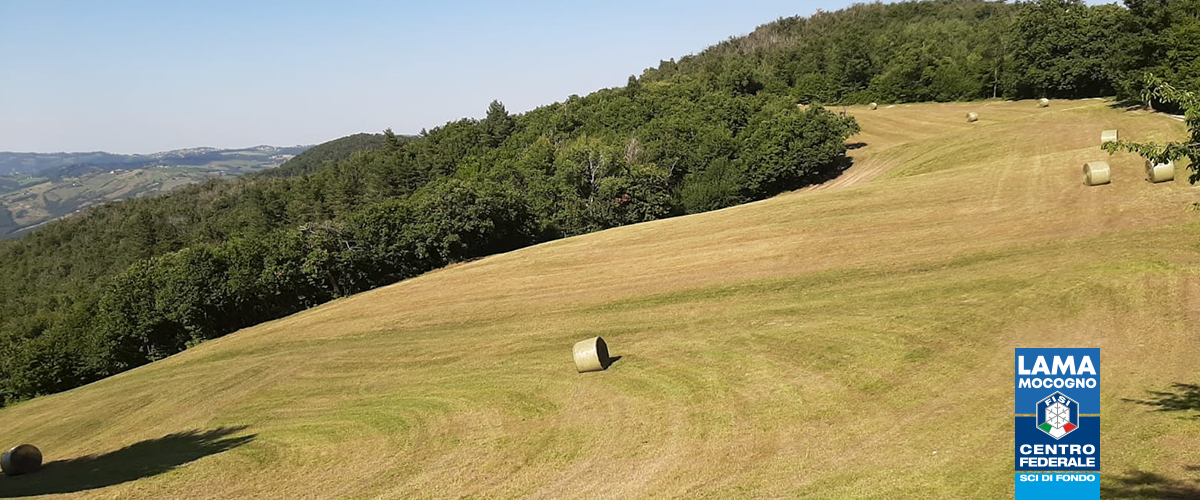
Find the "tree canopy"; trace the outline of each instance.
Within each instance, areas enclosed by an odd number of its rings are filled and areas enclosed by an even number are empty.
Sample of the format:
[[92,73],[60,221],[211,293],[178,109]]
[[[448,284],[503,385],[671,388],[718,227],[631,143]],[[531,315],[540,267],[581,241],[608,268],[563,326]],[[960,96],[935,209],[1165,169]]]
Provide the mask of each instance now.
[[1200,97],[1195,93],[1177,89],[1159,77],[1147,73],[1145,99],[1148,103],[1154,101],[1177,106],[1185,112],[1184,118],[1189,130],[1189,137],[1183,141],[1157,142],[1114,141],[1103,144],[1104,149],[1112,153],[1122,150],[1133,152],[1156,164],[1176,162],[1185,159],[1189,160],[1189,167],[1193,172],[1190,177],[1190,182],[1195,183],[1200,180]]

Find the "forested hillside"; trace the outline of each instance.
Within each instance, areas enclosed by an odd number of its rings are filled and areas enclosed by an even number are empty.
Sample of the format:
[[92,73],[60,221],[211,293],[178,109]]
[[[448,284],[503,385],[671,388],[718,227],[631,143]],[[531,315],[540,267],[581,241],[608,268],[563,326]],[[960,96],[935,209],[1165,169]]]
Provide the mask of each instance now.
[[802,112],[788,96],[743,93],[683,78],[602,91],[513,116],[495,101],[483,120],[464,119],[428,130],[412,141],[387,133],[381,150],[355,152],[349,159],[308,174],[209,182],[160,197],[109,204],[45,227],[19,240],[0,245],[3,321],[2,390],[8,400],[61,390],[178,352],[191,344],[330,300],[408,277],[451,263],[558,237],[729,205],[801,186],[837,167],[846,149],[845,140],[858,129],[853,121],[817,107]]
[[384,134],[359,133],[330,141],[311,148],[289,160],[275,169],[263,173],[268,176],[291,176],[312,173],[321,168],[347,159],[355,152],[376,150],[382,147],[384,140]]
[[799,102],[848,103],[970,100],[991,97],[1018,98],[1107,96],[1140,97],[1145,72],[1152,72],[1179,88],[1200,90],[1200,0],[1126,0],[1123,4],[1088,6],[1080,0],[1046,0],[1013,3],[945,0],[891,4],[868,4],[808,18],[787,18],[762,26],[748,36],[729,39],[697,55],[664,62],[644,74],[642,82],[666,80],[684,75],[718,79],[746,90],[788,94]]
[[483,120],[464,119],[430,129],[411,139],[385,133],[378,148],[350,146],[277,175],[208,182],[161,197],[106,204],[0,246],[0,398],[11,401],[70,388],[178,352],[189,345],[335,298],[406,278],[444,265],[545,240],[681,214],[710,210],[769,196],[828,178],[845,164],[846,139],[858,130],[855,121],[817,106],[798,108],[798,103],[975,99],[989,97],[1136,95],[1141,74],[1151,70],[1184,87],[1196,88],[1197,0],[1130,1],[1130,9],[1059,0],[1014,5],[966,0],[863,5],[813,18],[786,18],[630,79],[626,86],[574,97],[515,116],[493,101]]

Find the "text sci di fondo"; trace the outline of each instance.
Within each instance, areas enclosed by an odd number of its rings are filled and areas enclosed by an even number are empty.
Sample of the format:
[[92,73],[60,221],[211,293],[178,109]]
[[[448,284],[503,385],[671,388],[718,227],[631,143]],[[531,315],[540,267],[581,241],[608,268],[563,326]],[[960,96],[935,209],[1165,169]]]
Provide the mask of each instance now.
[[1025,356],[1018,356],[1017,388],[1094,388],[1098,385],[1097,374],[1090,356],[1082,356],[1077,364],[1074,356],[1054,356],[1049,363],[1044,356],[1037,356],[1033,363],[1032,368],[1027,368]]
[[1097,480],[1095,474],[1021,474],[1018,479],[1023,482],[1050,482],[1054,481],[1061,482],[1093,482]]

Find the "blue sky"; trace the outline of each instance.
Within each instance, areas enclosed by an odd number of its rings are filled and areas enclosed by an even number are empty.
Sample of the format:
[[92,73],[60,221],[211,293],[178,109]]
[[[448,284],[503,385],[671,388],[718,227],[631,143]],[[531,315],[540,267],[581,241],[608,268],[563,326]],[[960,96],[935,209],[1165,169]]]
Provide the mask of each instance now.
[[385,2],[381,1],[112,1],[0,0],[0,150],[45,152],[103,150],[128,154],[198,146],[231,147],[312,144],[353,133],[391,128],[399,133],[411,133],[466,116],[480,117],[492,99],[501,99],[513,113],[624,82],[629,76],[664,59],[685,55],[785,15],[811,15],[819,7],[830,11],[854,3],[848,0],[626,1]]

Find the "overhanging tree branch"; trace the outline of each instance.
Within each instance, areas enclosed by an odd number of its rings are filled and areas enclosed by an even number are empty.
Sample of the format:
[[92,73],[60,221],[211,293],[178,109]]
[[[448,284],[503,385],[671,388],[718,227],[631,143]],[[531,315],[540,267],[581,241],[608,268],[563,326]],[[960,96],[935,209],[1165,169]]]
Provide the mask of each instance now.
[[1103,143],[1102,148],[1112,154],[1121,151],[1131,152],[1157,164],[1179,161],[1185,158],[1190,160],[1189,169],[1193,171],[1189,179],[1193,184],[1200,180],[1200,98],[1193,93],[1175,88],[1164,80],[1149,73],[1145,77],[1145,89],[1143,96],[1147,102],[1155,100],[1179,105],[1185,111],[1185,120],[1191,137],[1188,141],[1165,142],[1152,142],[1114,141]]

